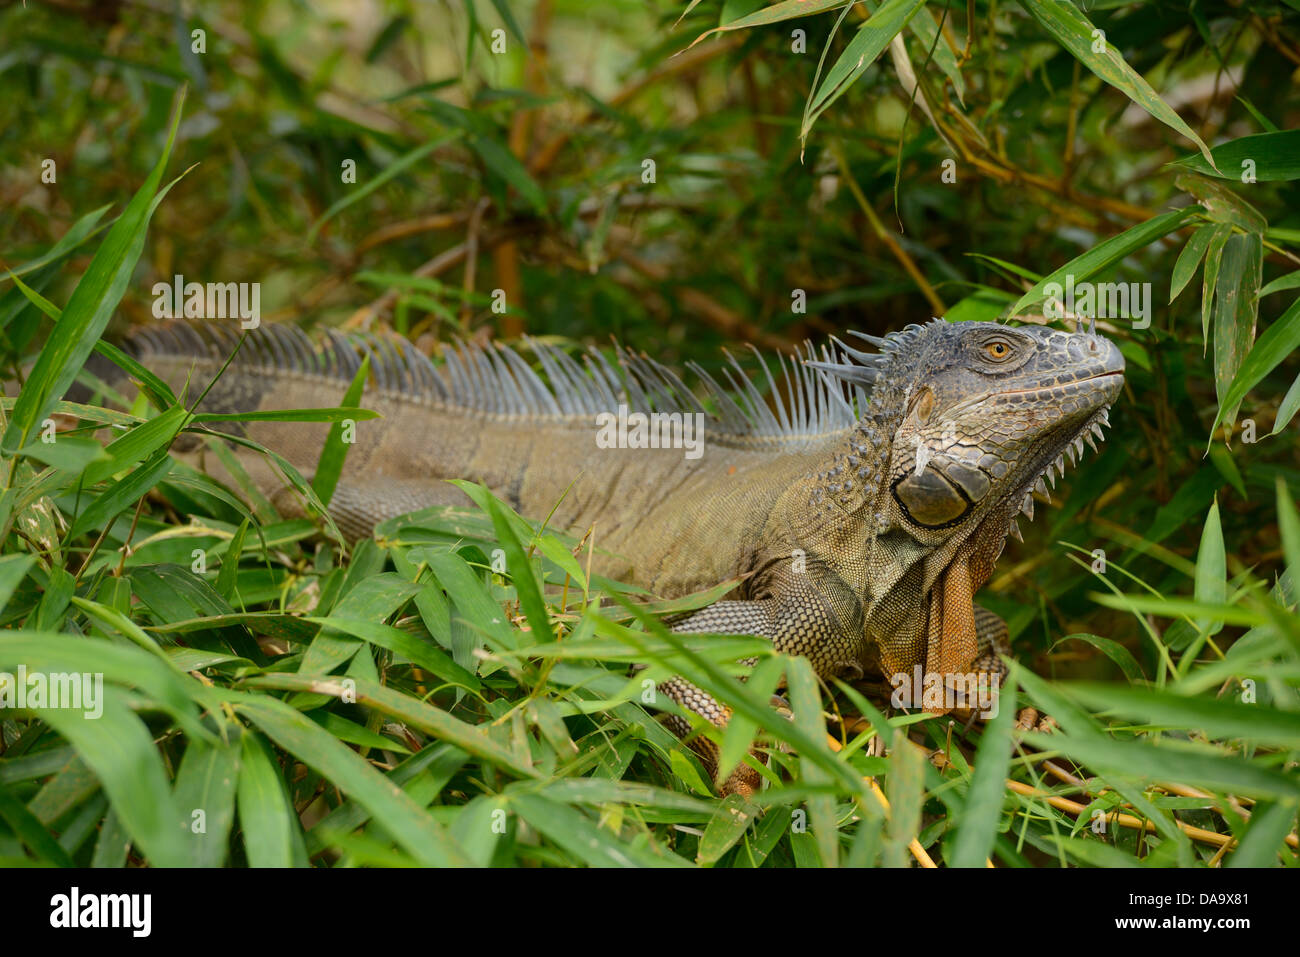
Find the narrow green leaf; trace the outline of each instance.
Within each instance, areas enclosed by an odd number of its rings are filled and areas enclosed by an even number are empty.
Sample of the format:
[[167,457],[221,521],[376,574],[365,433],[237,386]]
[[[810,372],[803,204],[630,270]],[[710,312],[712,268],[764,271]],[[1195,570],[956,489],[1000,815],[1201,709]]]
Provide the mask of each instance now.
[[[706,31],[698,36],[690,45],[693,46],[705,39],[718,33],[769,25],[775,23],[808,16],[845,6],[850,0],[780,0],[759,10]],[[699,0],[694,0],[682,14],[683,18]]]
[[162,154],[152,172],[108,232],[65,307],[18,398],[0,447],[9,454],[28,444],[32,433],[70,386],[92,350],[125,291],[144,246],[145,235],[180,120],[185,92],[182,86],[174,99],[167,141]]
[[506,566],[529,625],[532,641],[550,641],[553,635],[546,604],[542,597],[533,565],[526,554],[505,513],[505,507],[494,496],[486,502],[500,544],[505,553]]
[[127,858],[131,844],[131,839],[116,812],[110,807],[100,826],[100,832],[94,850],[90,866],[96,868],[121,868],[126,866]]
[[[826,732],[818,680],[807,658],[801,656],[787,659],[785,667],[793,719],[803,733],[814,740],[826,740]],[[823,867],[839,867],[839,835],[836,824],[834,799],[828,794],[815,794],[808,798],[809,824],[816,853]],[[811,759],[800,756],[801,779],[810,787],[829,787],[833,785],[833,778]]]
[[104,214],[110,209],[112,204],[106,204],[80,217],[56,243],[40,256],[8,271],[8,275],[21,276],[34,272],[63,259],[70,254],[79,246],[104,228],[98,225]]
[[259,735],[247,731],[242,737],[242,766],[237,785],[238,813],[247,860],[251,867],[287,868],[293,865],[293,832],[301,827],[289,799],[279,770]]
[[1283,291],[1300,287],[1300,269],[1272,280],[1261,288],[1259,294],[1261,298],[1276,292]]
[[47,317],[56,322],[60,319],[62,312],[57,306],[31,288],[10,271],[9,276],[23,296]]
[[1077,633],[1062,638],[1052,646],[1054,648],[1067,641],[1080,639],[1098,649],[1117,665],[1130,681],[1137,682],[1144,680],[1144,676],[1139,664],[1128,649],[1112,639],[1085,633]]
[[508,0],[491,0],[493,6],[503,22],[517,41],[527,49],[528,43],[510,7]]
[[226,860],[229,833],[234,820],[236,787],[241,765],[241,748],[239,742],[212,744],[202,741],[191,741],[186,748],[175,782],[174,795],[177,808],[181,816],[177,823],[187,847],[190,867],[221,867]]
[[142,464],[139,468],[113,483],[88,506],[73,522],[67,536],[69,542],[85,532],[102,527],[123,511],[131,507],[161,480],[170,470],[174,462],[164,449]]
[[425,866],[442,867],[469,863],[442,826],[361,757],[299,712],[277,699],[261,696],[244,695],[235,700],[235,709],[252,721],[276,743],[337,786],[384,823],[384,827],[403,848]]
[[[1258,233],[1233,234],[1224,247],[1216,296],[1214,326],[1214,359],[1216,394],[1222,398],[1254,341],[1258,308],[1258,291],[1262,276],[1262,238]],[[1222,416],[1229,423],[1235,422],[1238,406],[1227,407]]]
[[312,225],[307,236],[308,244],[314,243],[323,225],[345,209],[358,202],[397,176],[414,166],[434,151],[459,137],[461,131],[456,131],[429,141],[400,157],[376,175],[365,180],[363,184],[350,191],[347,195],[330,205],[326,210]]
[[924,4],[924,0],[885,0],[859,28],[857,33],[826,74],[805,108],[800,134],[801,140],[805,140],[817,118],[863,74]]
[[1244,739],[1258,746],[1291,749],[1300,748],[1300,715],[1256,704],[1244,704],[1225,699],[1183,696],[1170,691],[1146,687],[1133,687],[1097,682],[1071,682],[1060,685],[1071,696],[1099,710],[1144,723],[1177,729],[1191,727],[1215,740]]
[[73,475],[79,474],[93,462],[108,460],[109,457],[103,446],[98,440],[76,436],[56,436],[53,442],[38,441],[19,451],[21,455]]
[[[1225,602],[1227,597],[1227,582],[1226,555],[1217,500],[1217,496],[1205,520],[1196,563],[1194,596],[1197,601],[1208,604],[1220,604]],[[1201,618],[1196,622],[1197,628],[1208,635],[1215,635],[1223,628],[1223,622]]]
[[195,413],[191,420],[196,423],[235,422],[324,422],[341,423],[349,419],[361,421],[378,418],[380,414],[372,410],[354,407],[341,406],[333,409],[288,409],[262,410],[228,413]]
[[1279,475],[1276,480],[1278,524],[1283,546],[1283,551],[1287,567],[1294,583],[1300,583],[1300,517],[1284,479]]
[[488,135],[480,135],[472,138],[469,143],[488,169],[516,190],[529,204],[539,216],[547,216],[548,201],[545,193],[523,164],[508,148],[504,143]]
[[109,798],[112,808],[135,843],[152,865],[162,867],[185,867],[191,859],[183,831],[177,826],[180,816],[152,734],[140,718],[128,707],[126,695],[115,687],[103,688],[103,712],[97,720],[87,720],[81,712],[50,708],[37,710],[41,717],[76,748],[83,761],[95,772]]
[[1195,207],[1188,207],[1156,216],[1098,244],[1091,249],[1067,263],[1039,281],[1017,301],[1008,314],[1014,316],[1030,305],[1036,304],[1046,298],[1045,287],[1053,284],[1064,286],[1067,276],[1072,276],[1075,283],[1085,280],[1180,227],[1196,213]]
[[158,416],[131,429],[114,440],[104,450],[106,454],[104,460],[89,467],[82,478],[87,486],[93,485],[138,464],[161,450],[168,448],[184,424],[187,414],[183,407],[175,406]]
[[0,611],[4,610],[17,587],[27,575],[37,560],[35,556],[20,554],[0,555]]
[[1212,437],[1223,419],[1227,410],[1236,408],[1251,389],[1300,346],[1300,298],[1261,334],[1238,370],[1220,403],[1219,411],[1210,431]]
[[[717,780],[724,781],[736,769],[753,743],[758,728],[758,724],[743,714],[733,714],[723,734],[717,760]],[[771,696],[775,692],[784,672],[784,661],[781,657],[773,656],[758,662],[747,681],[747,686],[759,697]],[[731,661],[742,656],[736,655]]]
[[1253,810],[1249,826],[1236,849],[1228,858],[1227,868],[1240,868],[1272,867],[1277,865],[1279,853],[1286,852],[1285,839],[1295,825],[1297,818],[1297,802],[1280,800],[1257,805]]
[[239,566],[243,548],[243,544],[249,525],[249,519],[245,517],[232,537],[221,561],[214,589],[220,596],[228,601],[234,597],[238,580]]
[[[323,504],[328,506],[341,475],[348,451],[352,443],[344,441],[346,422],[341,420],[333,422],[321,452],[311,485]],[[344,407],[358,407],[369,375],[371,354],[367,353],[350,383],[340,404]]]
[[[704,832],[697,847],[696,860],[700,865],[710,866],[718,861],[743,837],[758,815],[758,807],[737,793],[726,797],[719,803]],[[782,808],[775,808],[768,812],[776,815],[782,813]]]
[[940,27],[940,21],[928,6],[922,8],[909,24],[909,28],[916,36],[925,50],[934,50],[933,59],[951,82],[959,104],[964,103],[965,93],[965,82],[959,67],[956,54]]
[[390,751],[400,754],[410,754],[410,749],[394,740],[355,722],[342,717],[332,712],[317,709],[309,713],[310,718],[339,740],[352,744],[364,749],[376,749]]
[[510,806],[533,827],[563,849],[588,865],[596,867],[654,867],[687,866],[686,861],[652,843],[648,846],[622,841],[611,831],[599,826],[580,811],[537,794],[519,792],[510,794]]
[[1124,59],[1114,44],[1099,31],[1075,5],[1065,0],[1021,0],[1021,6],[1050,33],[1081,63],[1106,83],[1123,93],[1152,116],[1195,143],[1210,165],[1214,165],[1209,148],[1195,132]]
[[1300,178],[1300,130],[1288,130],[1279,132],[1268,132],[1240,137],[1215,147],[1211,151],[1214,161],[1213,167],[1202,154],[1194,154],[1171,163],[1202,174],[1245,183],[1294,180]]
[[169,386],[160,378],[155,375],[133,358],[114,345],[102,339],[95,344],[95,351],[109,359],[126,373],[141,383],[146,395],[161,410],[165,410],[177,404],[178,400]]
[[951,867],[983,868],[992,850],[998,831],[998,824],[1001,816],[1012,749],[1011,729],[1016,709],[1016,688],[1014,677],[1010,675],[998,694],[996,715],[984,727],[975,757],[975,769],[966,798],[952,852]]
[[424,732],[454,744],[463,751],[499,766],[518,777],[533,778],[540,773],[486,734],[485,730],[454,717],[439,708],[368,679],[359,677],[319,676],[284,673],[273,673],[247,680],[250,687],[274,688],[324,694],[340,698],[355,691],[356,702],[390,715]]
[[[407,792],[418,805],[425,806],[435,799],[444,787],[470,758],[466,753],[444,742],[436,742],[404,760],[395,768],[386,774],[387,779]],[[308,854],[314,855],[329,846],[323,835],[332,832],[349,832],[365,825],[370,819],[369,812],[355,801],[347,801],[324,816],[305,836],[305,848]]]
[[[383,622],[387,619],[419,590],[417,586],[392,573],[385,573],[367,578],[347,593],[331,611],[332,615],[351,620]],[[330,627],[322,627],[302,658],[298,671],[305,674],[327,674],[351,658],[361,646],[361,641],[342,634]]]
[[36,816],[4,786],[0,784],[0,820],[4,820],[19,839],[40,861],[53,866],[69,868],[74,866],[73,861]]
[[1225,223],[1221,223],[1215,226],[1208,243],[1203,274],[1201,310],[1202,316],[1202,338],[1207,348],[1210,341],[1210,325],[1215,302],[1215,292],[1222,259],[1222,252],[1232,233],[1231,225]]
[[1173,302],[1194,275],[1209,245],[1213,229],[1207,226],[1196,229],[1188,240],[1175,263],[1171,276],[1169,303]]
[[1280,403],[1277,412],[1274,426],[1269,435],[1277,435],[1286,429],[1300,408],[1300,375],[1295,379]]
[[417,636],[383,623],[331,615],[324,618],[309,618],[305,620],[357,637],[377,646],[394,652],[445,681],[478,691],[482,684],[475,675],[455,663],[440,649]]
[[890,812],[886,827],[886,838],[882,852],[882,863],[884,867],[903,868],[910,865],[909,845],[920,831],[922,803],[924,799],[925,771],[925,760],[920,749],[908,745],[902,729],[896,729],[890,747],[889,770],[886,780],[886,789],[890,805]]

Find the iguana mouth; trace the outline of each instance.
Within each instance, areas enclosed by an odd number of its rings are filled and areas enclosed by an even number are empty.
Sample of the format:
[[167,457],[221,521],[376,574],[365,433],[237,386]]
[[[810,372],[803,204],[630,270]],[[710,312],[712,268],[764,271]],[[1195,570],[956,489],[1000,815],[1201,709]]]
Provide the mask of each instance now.
[[[1109,427],[1109,403],[1100,408],[1084,422],[1064,444],[1054,460],[1050,459],[1033,473],[1033,478],[1007,497],[1013,502],[1020,495],[1020,505],[1017,514],[1024,514],[1031,522],[1034,518],[1033,493],[1038,492],[1050,502],[1051,496],[1048,485],[1055,489],[1056,479],[1065,475],[1066,459],[1072,467],[1083,457],[1085,444],[1095,452],[1097,451],[1096,441],[1105,441],[1104,427]],[[1023,541],[1013,516],[1008,532],[1019,541]],[[1091,377],[1082,381],[1113,377],[1123,380],[1122,374],[1107,373]]]

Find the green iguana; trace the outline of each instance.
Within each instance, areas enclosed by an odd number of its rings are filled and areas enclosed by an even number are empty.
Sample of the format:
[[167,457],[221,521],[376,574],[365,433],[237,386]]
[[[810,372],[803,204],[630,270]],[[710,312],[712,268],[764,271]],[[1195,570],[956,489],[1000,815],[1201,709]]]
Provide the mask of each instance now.
[[[204,400],[203,410],[238,411],[336,406],[365,354],[373,371],[361,404],[383,418],[360,422],[329,510],[346,535],[364,537],[381,520],[434,504],[469,504],[449,477],[482,482],[520,513],[574,532],[595,528],[601,572],[673,598],[736,579],[742,582],[731,595],[674,623],[677,631],[766,635],[779,651],[806,656],[818,675],[922,675],[948,682],[974,673],[1001,677],[1002,621],[974,604],[1022,510],[1032,519],[1032,497],[1100,433],[1123,382],[1124,361],[1116,345],[1092,332],[937,320],[880,338],[861,335],[880,350],[871,354],[840,343],[779,363],[782,389],[768,372],[765,395],[731,358],[727,388],[697,367],[704,400],[659,362],[618,349],[613,361],[593,349],[578,361],[558,347],[529,342],[541,373],[509,346],[459,345],[436,365],[404,340],[330,332],[320,346],[295,327],[269,324],[253,334]],[[128,345],[143,364],[173,386],[204,389],[237,343],[236,332],[218,325],[177,323],[138,332]],[[308,473],[318,462],[328,425],[253,421],[245,433]],[[660,686],[672,699],[722,727],[728,709],[680,678]],[[290,503],[278,475],[261,458],[247,462],[251,475],[279,504]],[[648,413],[670,424],[662,442],[647,442]],[[723,789],[744,791],[757,779],[744,768]],[[612,413],[622,413],[621,433],[606,430]],[[680,735],[690,728],[677,717],[669,721]]]

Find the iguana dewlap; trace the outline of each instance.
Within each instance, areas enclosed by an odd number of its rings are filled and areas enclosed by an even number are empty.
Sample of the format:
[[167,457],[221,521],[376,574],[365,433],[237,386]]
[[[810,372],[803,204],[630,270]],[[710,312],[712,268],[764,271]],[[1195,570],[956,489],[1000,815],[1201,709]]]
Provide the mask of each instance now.
[[[610,553],[600,570],[672,598],[741,578],[734,594],[676,624],[679,630],[764,635],[781,651],[805,655],[820,675],[871,671],[959,676],[972,670],[992,618],[973,604],[1022,508],[1032,516],[1031,495],[1097,436],[1123,383],[1124,360],[1116,346],[1095,333],[937,320],[874,340],[878,354],[838,344],[800,362],[780,360],[782,389],[767,374],[761,391],[732,362],[730,393],[698,369],[708,401],[703,403],[676,375],[651,359],[619,353],[614,362],[593,350],[580,363],[557,347],[530,343],[537,369],[509,346],[449,348],[437,366],[404,341],[333,333],[319,347],[293,326],[266,326],[254,333],[205,400],[204,408],[220,411],[337,406],[362,354],[371,355],[372,375],[361,404],[383,417],[360,422],[330,511],[347,533],[360,537],[385,518],[428,505],[468,503],[449,477],[480,481],[527,518],[544,518],[557,506],[550,525],[580,534],[594,527],[597,545]],[[236,342],[230,328],[177,323],[139,333],[130,345],[143,364],[178,389],[190,375],[190,392],[207,385]],[[680,448],[606,448],[597,443],[597,416],[625,406],[631,411],[702,412],[708,404],[701,455],[692,459]],[[246,434],[308,473],[316,465],[328,425],[254,422]],[[725,711],[687,685],[669,685],[666,691],[712,720],[725,721]],[[250,473],[271,493],[280,479],[262,462],[250,462]]]

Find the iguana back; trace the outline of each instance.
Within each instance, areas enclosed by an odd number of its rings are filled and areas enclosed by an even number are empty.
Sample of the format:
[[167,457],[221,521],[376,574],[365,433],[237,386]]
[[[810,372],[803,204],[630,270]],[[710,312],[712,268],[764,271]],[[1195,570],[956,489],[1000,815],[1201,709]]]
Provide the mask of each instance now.
[[[359,422],[330,511],[345,533],[360,538],[383,519],[435,504],[469,504],[466,496],[444,479],[481,481],[521,514],[580,535],[591,529],[600,552],[599,570],[673,597],[744,575],[753,564],[756,541],[773,505],[795,480],[811,473],[856,422],[852,406],[866,397],[783,359],[781,378],[788,391],[770,406],[736,365],[730,378],[741,387],[737,399],[701,372],[711,410],[676,375],[652,360],[619,350],[614,363],[592,349],[581,366],[559,347],[530,342],[541,376],[511,347],[461,345],[436,366],[402,339],[330,334],[319,347],[295,327],[276,325],[256,330],[205,397],[202,410],[224,412],[337,406],[363,357],[369,354],[372,373],[360,403],[382,417]],[[136,333],[128,345],[142,362],[176,390],[195,394],[206,388],[237,343],[232,332],[211,324],[173,324]],[[684,439],[703,442],[698,458],[685,448],[601,447],[601,414],[619,421],[620,405],[628,418],[659,413],[702,418],[702,435],[687,427]],[[330,427],[319,423],[253,422],[239,432],[280,454],[310,477]],[[292,497],[271,465],[257,455],[240,458],[264,494],[293,510]],[[202,466],[220,475],[221,466],[207,457]]]

